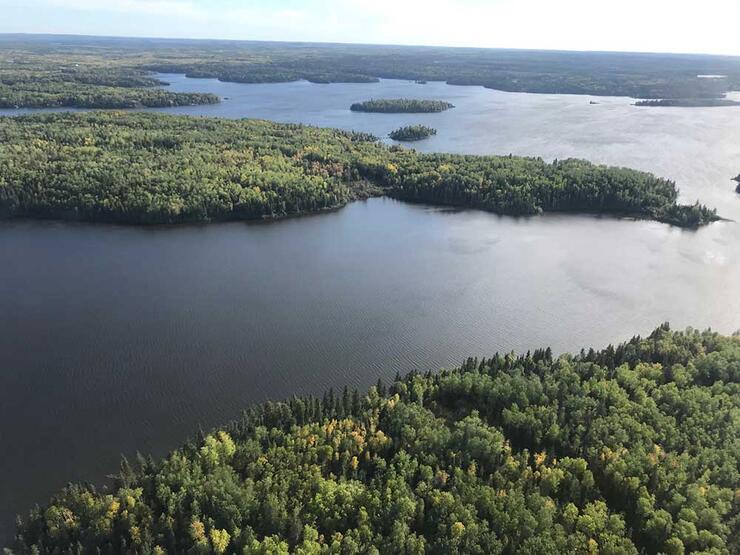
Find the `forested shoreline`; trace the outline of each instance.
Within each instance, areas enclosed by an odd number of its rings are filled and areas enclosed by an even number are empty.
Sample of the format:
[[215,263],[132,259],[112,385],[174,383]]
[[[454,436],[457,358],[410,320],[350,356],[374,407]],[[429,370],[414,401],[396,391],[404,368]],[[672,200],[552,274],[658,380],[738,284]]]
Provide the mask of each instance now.
[[358,197],[383,194],[409,201],[478,208],[502,214],[531,215],[549,211],[612,213],[642,217],[686,227],[696,227],[718,219],[715,211],[700,205],[678,205],[676,183],[634,170],[596,165],[582,160],[545,161],[533,157],[424,154],[398,147],[386,147],[367,134],[255,120],[229,120],[128,112],[77,112],[0,118],[0,216],[50,218],[143,224],[191,222],[280,217],[338,207]]
[[130,67],[120,67],[113,61],[97,60],[91,64],[70,63],[66,61],[55,64],[42,58],[24,63],[0,63],[0,108],[87,108],[118,109],[148,107],[154,108],[219,103],[221,98],[211,93],[175,93],[159,88],[167,84],[149,75],[147,71]]
[[0,108],[61,108],[65,107],[82,108],[110,109],[157,108],[210,104],[220,103],[220,98],[216,95],[208,93],[175,93],[159,89],[144,89],[134,88],[130,89],[107,87],[95,87],[75,85],[71,87],[63,84],[51,85],[16,87],[12,88],[0,86]]
[[[149,72],[178,73],[197,78],[211,78],[240,83],[269,83],[307,80],[316,83],[369,83],[384,79],[403,79],[417,82],[444,81],[453,85],[473,85],[511,92],[624,96],[641,99],[681,99],[692,102],[719,103],[727,92],[740,87],[740,58],[708,56],[588,52],[530,51],[401,46],[178,40],[157,40],[96,37],[28,36],[0,35],[0,107],[125,107],[143,103],[151,94],[146,89],[162,84]],[[160,91],[156,106],[213,101],[206,96],[187,101],[176,93]],[[701,79],[700,74],[719,74],[723,79]]]
[[636,337],[620,346],[554,357],[550,349],[467,360],[459,369],[399,377],[388,387],[380,382],[366,393],[350,390],[253,406],[239,420],[190,441],[161,460],[141,457],[133,464],[125,460],[109,487],[73,484],[19,520],[14,553],[381,553],[481,553],[728,554],[740,551],[740,476],[738,470],[740,423],[740,336],[728,337],[709,331],[672,332],[666,323],[646,338]]

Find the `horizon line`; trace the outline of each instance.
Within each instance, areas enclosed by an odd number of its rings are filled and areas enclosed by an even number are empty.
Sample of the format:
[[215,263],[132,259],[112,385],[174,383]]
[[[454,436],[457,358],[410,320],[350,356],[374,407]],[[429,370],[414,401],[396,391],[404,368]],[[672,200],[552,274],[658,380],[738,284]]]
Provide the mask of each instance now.
[[479,50],[535,52],[571,53],[594,54],[621,54],[704,57],[727,58],[740,59],[740,55],[732,54],[725,54],[690,52],[647,51],[584,49],[532,48],[510,47],[470,46],[415,44],[320,41],[295,40],[283,39],[244,39],[165,36],[137,35],[110,35],[66,33],[8,32],[0,31],[0,37],[14,36],[25,37],[73,37],[82,38],[175,41],[210,42],[251,43],[320,45],[355,46],[417,48],[437,48],[461,50]]

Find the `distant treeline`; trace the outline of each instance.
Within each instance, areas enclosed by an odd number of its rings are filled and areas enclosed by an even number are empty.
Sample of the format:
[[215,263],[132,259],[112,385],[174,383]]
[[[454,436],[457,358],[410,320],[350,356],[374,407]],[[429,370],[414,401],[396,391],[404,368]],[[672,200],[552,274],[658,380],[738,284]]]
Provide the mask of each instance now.
[[[354,82],[373,81],[379,78],[411,80],[419,82],[444,81],[454,85],[478,85],[502,91],[560,94],[575,94],[645,98],[719,98],[740,84],[740,60],[729,58],[649,54],[495,50],[491,49],[459,49],[431,47],[345,45],[312,45],[299,48],[289,45],[266,44],[249,46],[236,44],[229,47],[234,51],[212,53],[206,47],[194,48],[190,60],[184,61],[173,55],[168,62],[161,51],[155,53],[157,61],[143,66],[154,71],[181,73],[194,77],[208,77],[237,82],[273,82],[303,79],[316,82]],[[728,77],[724,79],[702,79],[697,76],[710,69]]]
[[740,102],[723,98],[685,98],[681,99],[666,99],[644,100],[637,101],[634,105],[642,107],[717,107],[740,106]]
[[437,100],[410,99],[402,98],[400,99],[373,99],[357,103],[353,103],[350,108],[353,111],[387,113],[430,113],[441,112],[452,108],[455,106],[448,102]]
[[465,554],[498,555],[532,554],[677,555],[687,553],[729,555],[740,553],[739,472],[740,338],[695,331],[673,332],[665,324],[644,339],[637,337],[617,347],[554,357],[549,347],[519,356],[508,354],[467,360],[459,369],[398,377],[388,388],[382,381],[365,393],[350,389],[249,407],[240,420],[192,440],[159,461],[140,456],[133,464],[124,459],[111,487],[102,490],[87,484],[72,484],[19,520],[13,551],[19,555],[39,553],[256,554]]
[[55,108],[64,107],[87,108],[110,108],[117,109],[147,107],[163,107],[219,103],[219,96],[207,93],[174,93],[155,87],[166,84],[148,75],[142,70],[118,66],[115,61],[95,58],[91,65],[70,64],[50,55],[21,63],[0,60],[0,108]]
[[208,93],[175,93],[159,89],[127,88],[100,86],[78,85],[71,86],[66,83],[47,83],[39,85],[25,85],[14,87],[0,86],[0,108],[58,108],[62,107],[122,109],[146,107],[159,108],[163,107],[212,104],[220,103],[220,98],[216,95]]
[[411,201],[479,208],[503,214],[527,215],[550,211],[594,212],[635,215],[691,228],[717,219],[715,211],[699,205],[677,205],[678,192],[674,183],[645,172],[597,165],[579,159],[546,163],[542,159],[508,156],[466,156],[446,154],[423,154],[398,147],[386,147],[367,134],[251,120],[240,121],[132,112],[77,112],[0,118],[0,215],[145,223],[164,223],[276,217],[337,207],[361,195],[384,194]]
[[399,128],[388,134],[390,138],[397,141],[414,141],[424,139],[437,134],[436,129],[422,125],[411,125]]
[[[126,89],[149,87],[159,83],[145,72],[184,73],[191,77],[205,77],[243,83],[284,82],[304,79],[318,83],[343,82],[374,82],[383,77],[417,81],[443,81],[457,85],[477,85],[512,92],[554,93],[619,96],[649,99],[721,99],[727,91],[740,88],[740,59],[709,56],[582,52],[530,51],[428,47],[163,40],[82,37],[0,36],[0,83],[7,97],[29,85],[37,86],[38,100],[32,93],[16,95],[14,105],[40,106],[42,92],[53,93],[62,83],[69,92],[86,91],[85,96],[95,98],[90,88],[113,87],[120,97]],[[77,99],[72,93],[60,98],[74,107]],[[724,75],[723,79],[708,79],[697,77],[706,74]],[[111,102],[101,101],[97,107],[110,106]]]

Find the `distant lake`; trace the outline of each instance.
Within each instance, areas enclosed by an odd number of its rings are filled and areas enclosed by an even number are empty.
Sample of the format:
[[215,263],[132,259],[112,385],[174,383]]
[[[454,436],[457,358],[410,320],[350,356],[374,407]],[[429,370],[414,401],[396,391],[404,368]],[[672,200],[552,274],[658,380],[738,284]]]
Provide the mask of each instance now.
[[[559,352],[620,342],[669,320],[674,327],[710,327],[729,334],[740,327],[740,223],[721,222],[693,232],[653,222],[583,216],[503,217],[474,210],[456,211],[375,198],[334,212],[277,222],[146,228],[21,220],[0,222],[0,444],[0,539],[11,532],[14,514],[42,501],[70,480],[101,480],[117,469],[120,454],[151,453],[160,456],[202,427],[206,429],[235,417],[250,403],[351,385],[361,388],[401,372],[452,367],[467,357],[550,345]],[[236,84],[166,75],[172,90],[213,92],[229,99],[219,105],[166,109],[168,113],[229,117],[253,117],[367,131],[382,137],[401,124],[420,123],[438,128],[438,135],[413,146],[424,151],[537,155],[547,159],[577,157],[648,170],[676,180],[684,201],[702,200],[728,218],[740,220],[740,198],[729,179],[740,171],[740,108],[635,108],[630,99],[506,93],[481,88],[389,81],[372,84]],[[457,108],[439,114],[393,115],[349,112],[351,102],[382,97],[417,97],[451,101]]]

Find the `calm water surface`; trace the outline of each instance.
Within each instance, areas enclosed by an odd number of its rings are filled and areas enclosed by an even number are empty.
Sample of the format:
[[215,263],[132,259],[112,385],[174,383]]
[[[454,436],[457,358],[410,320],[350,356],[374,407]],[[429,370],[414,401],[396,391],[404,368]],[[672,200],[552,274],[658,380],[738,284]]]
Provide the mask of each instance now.
[[[558,352],[621,341],[669,319],[675,327],[711,327],[727,333],[740,328],[740,224],[726,221],[692,232],[657,223],[585,216],[503,217],[476,211],[453,211],[374,198],[331,213],[271,223],[145,228],[25,221],[0,222],[0,445],[0,538],[9,534],[14,514],[47,497],[69,480],[99,480],[117,468],[120,453],[164,453],[200,427],[207,428],[229,420],[252,402],[352,385],[362,388],[398,372],[454,366],[466,356],[551,345]],[[226,117],[254,117],[368,131],[380,136],[401,124],[422,123],[436,127],[440,134],[415,146],[424,150],[537,155],[547,158],[579,157],[648,170],[677,181],[685,201],[702,200],[730,219],[740,220],[740,199],[728,179],[740,172],[740,108],[680,109],[638,109],[627,99],[572,96],[513,94],[479,88],[387,81],[376,84],[320,85],[305,83],[241,85],[167,75],[173,90],[211,91],[228,98],[221,105],[179,108],[167,112]],[[453,102],[457,108],[441,114],[397,115],[351,113],[348,104],[368,97],[433,97]]]

